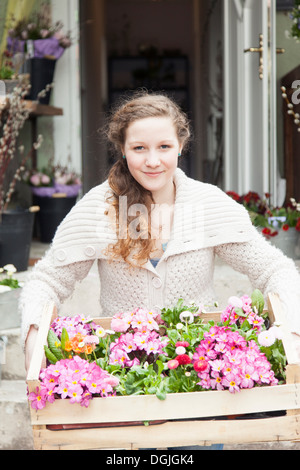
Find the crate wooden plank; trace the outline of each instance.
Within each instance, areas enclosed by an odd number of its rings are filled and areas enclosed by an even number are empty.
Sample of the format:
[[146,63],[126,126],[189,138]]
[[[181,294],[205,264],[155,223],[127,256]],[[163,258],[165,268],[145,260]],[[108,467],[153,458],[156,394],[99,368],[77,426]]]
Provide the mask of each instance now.
[[297,354],[293,343],[294,343],[291,331],[289,328],[287,318],[278,295],[274,294],[269,294],[268,309],[270,321],[279,325],[283,336],[282,340],[284,345],[285,353],[289,364],[297,364],[298,360]]
[[215,391],[168,394],[166,400],[160,400],[154,395],[124,396],[101,398],[94,398],[90,403],[88,408],[82,407],[78,404],[69,404],[67,400],[57,400],[52,404],[38,411],[32,410],[31,414],[32,424],[57,424],[119,422],[141,421],[165,419],[177,419],[231,415],[277,410],[300,409],[300,384],[292,384],[288,385],[259,387],[241,391],[235,394],[225,391]]
[[227,444],[281,441],[300,441],[300,424],[295,416],[243,420],[197,421],[174,421],[157,425],[125,427],[110,427],[103,429],[94,429],[59,431],[51,431],[41,426],[34,427],[34,437],[36,449],[54,449],[71,450],[94,449],[131,449],[199,445],[208,445],[220,443]]

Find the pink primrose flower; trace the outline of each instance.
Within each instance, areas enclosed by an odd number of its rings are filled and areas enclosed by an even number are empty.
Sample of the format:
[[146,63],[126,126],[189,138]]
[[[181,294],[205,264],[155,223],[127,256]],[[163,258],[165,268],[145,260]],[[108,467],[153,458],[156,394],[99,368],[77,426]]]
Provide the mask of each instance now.
[[[255,340],[247,342],[243,336],[237,331],[233,331],[229,328],[214,326],[209,331],[204,334],[204,338],[196,349],[193,358],[194,365],[199,359],[208,361],[208,368],[203,372],[199,371],[198,376],[201,380],[198,384],[203,388],[208,388],[209,382],[212,389],[222,390],[227,389],[233,393],[238,391],[242,388],[251,388],[256,384],[261,385],[263,384],[276,385],[278,382],[265,355],[261,352]],[[246,298],[246,306],[250,299]],[[211,353],[215,352],[215,357]]]
[[215,389],[219,391],[224,390],[224,386],[222,384],[222,379],[220,375],[218,374],[217,373],[215,377],[211,379],[210,384],[211,382],[211,387],[213,390]]
[[111,322],[111,328],[116,332],[123,332],[127,331],[128,327],[128,322],[123,318],[113,318]]
[[83,388],[78,384],[76,384],[69,388],[70,403],[80,403],[81,401],[81,397],[83,393]]
[[38,388],[40,387],[36,387],[36,392],[31,392],[28,396],[28,400],[31,401],[31,407],[34,409],[39,410],[44,408],[46,404],[46,398],[45,393],[41,393],[43,392]]
[[254,366],[248,365],[246,365],[243,371],[242,377],[241,380],[241,388],[252,388],[254,385],[256,381],[256,384],[259,380],[259,375]]
[[228,391],[232,393],[233,393],[241,391],[240,390],[239,386],[240,382],[240,378],[236,375],[232,373],[231,373],[222,378],[222,385],[230,390]]
[[57,394],[63,399],[70,399],[70,403],[80,403],[81,406],[87,407],[92,396],[96,394],[106,396],[115,394],[114,389],[118,384],[118,379],[112,376],[106,371],[102,369],[94,362],[91,363],[75,355],[72,359],[66,359],[59,361],[54,365],[51,365],[41,371],[40,375],[41,385],[41,390],[37,389],[37,393],[30,394],[29,399],[33,408],[40,409],[45,406],[46,401],[53,402]]

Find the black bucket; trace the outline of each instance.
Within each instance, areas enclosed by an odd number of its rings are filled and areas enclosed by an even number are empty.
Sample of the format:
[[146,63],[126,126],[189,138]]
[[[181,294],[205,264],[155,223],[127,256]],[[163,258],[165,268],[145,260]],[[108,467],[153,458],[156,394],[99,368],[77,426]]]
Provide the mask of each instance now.
[[27,60],[24,65],[24,72],[30,75],[31,88],[29,93],[26,97],[26,99],[31,100],[38,100],[42,104],[48,105],[50,100],[51,92],[51,88],[47,93],[45,97],[37,99],[37,97],[40,92],[45,89],[47,85],[51,84],[53,82],[54,74],[55,70],[56,60],[54,60],[43,58],[32,58]]
[[0,224],[0,268],[8,264],[12,264],[16,267],[17,271],[27,271],[33,231],[34,218],[35,214],[27,210],[21,210],[19,211],[8,211],[2,214],[2,220]]
[[37,230],[39,238],[42,243],[51,243],[56,231],[58,226],[76,203],[77,197],[46,197],[34,196],[34,204],[40,207],[40,210],[37,215]]

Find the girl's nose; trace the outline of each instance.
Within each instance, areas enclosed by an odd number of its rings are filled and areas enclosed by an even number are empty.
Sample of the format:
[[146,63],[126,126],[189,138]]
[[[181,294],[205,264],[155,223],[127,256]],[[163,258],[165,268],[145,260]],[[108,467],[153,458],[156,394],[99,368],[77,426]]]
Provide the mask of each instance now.
[[146,165],[151,167],[155,167],[159,166],[161,162],[160,163],[160,158],[157,152],[155,151],[150,151],[148,154],[146,161]]

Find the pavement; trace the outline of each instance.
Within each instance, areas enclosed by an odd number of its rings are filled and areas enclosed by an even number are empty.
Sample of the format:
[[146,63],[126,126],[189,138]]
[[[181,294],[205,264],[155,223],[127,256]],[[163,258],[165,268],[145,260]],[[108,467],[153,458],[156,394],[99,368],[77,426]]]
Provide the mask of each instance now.
[[[20,320],[15,312],[16,302],[10,310],[11,323],[3,329],[3,317],[1,322],[1,311],[0,315],[0,336],[6,336],[8,340],[4,364],[0,365],[0,450],[33,450],[33,444],[30,421],[30,417],[26,393],[24,357],[20,342]],[[61,315],[79,314],[92,315],[95,311],[99,312],[98,294],[100,290],[96,264],[91,270],[86,279],[77,286],[72,296],[62,304]],[[226,306],[228,297],[232,295],[240,296],[244,294],[251,294],[252,288],[247,276],[242,275],[223,263],[220,259],[216,259],[215,274],[215,287],[220,309]],[[259,444],[225,445],[223,450],[300,450],[300,443],[284,442],[268,442]],[[30,254],[31,264],[43,256],[49,245],[33,241]],[[20,281],[25,281],[31,268],[25,272],[16,274]],[[295,262],[300,269],[300,260]]]

